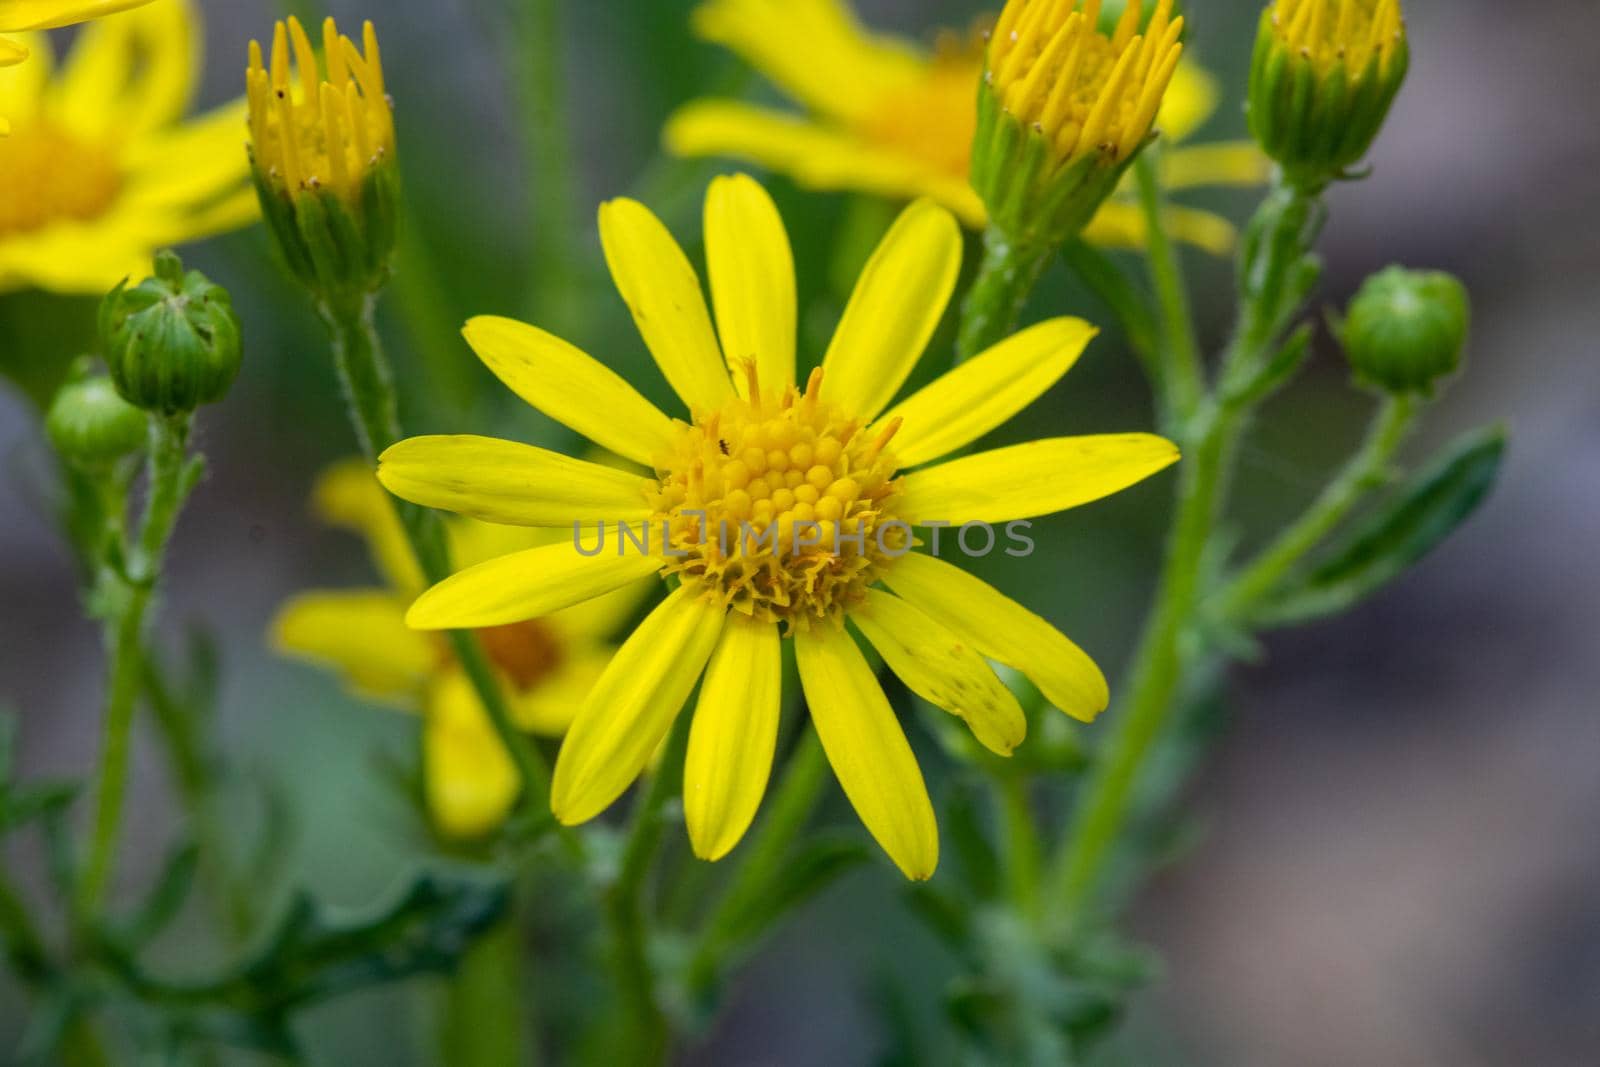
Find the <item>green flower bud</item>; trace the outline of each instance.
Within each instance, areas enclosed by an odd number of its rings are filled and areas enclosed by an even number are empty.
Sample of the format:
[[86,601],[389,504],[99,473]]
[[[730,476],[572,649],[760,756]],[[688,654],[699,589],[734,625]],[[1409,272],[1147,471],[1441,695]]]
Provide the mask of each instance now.
[[196,271],[185,272],[178,257],[168,250],[157,255],[156,275],[129,289],[124,281],[103,300],[98,318],[103,353],[118,391],[128,402],[149,411],[171,414],[191,411],[199,405],[221,400],[236,377],[241,361],[241,332],[227,292]]
[[1261,16],[1250,75],[1248,113],[1251,132],[1267,154],[1282,166],[1290,182],[1304,189],[1318,190],[1359,162],[1366,154],[1382,126],[1408,70],[1409,52],[1399,0],[1273,0]]
[[148,416],[121,398],[110,378],[100,373],[71,379],[58,390],[46,416],[45,430],[55,449],[68,461],[84,467],[103,467],[138,451],[148,439]]
[[1459,369],[1469,326],[1470,308],[1468,293],[1460,281],[1447,273],[1413,271],[1394,265],[1367,279],[1351,304],[1339,332],[1348,358],[1358,380],[1387,392],[1430,394],[1435,383]]

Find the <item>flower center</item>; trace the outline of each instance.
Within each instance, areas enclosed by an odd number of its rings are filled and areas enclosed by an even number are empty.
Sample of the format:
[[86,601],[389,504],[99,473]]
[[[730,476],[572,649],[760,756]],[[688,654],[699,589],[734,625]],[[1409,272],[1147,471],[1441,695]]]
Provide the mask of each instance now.
[[88,221],[102,216],[121,190],[122,177],[113,158],[100,146],[84,142],[48,123],[32,123],[15,127],[9,136],[0,138],[0,238],[37,231],[57,221]]
[[491,662],[522,692],[530,690],[559,666],[563,655],[560,644],[547,625],[537,619],[478,629],[476,633]]
[[822,371],[814,371],[803,393],[790,386],[781,394],[762,394],[753,367],[747,367],[748,394],[685,428],[671,457],[659,471],[653,528],[670,530],[666,571],[705,589],[726,607],[765,621],[783,621],[789,631],[826,619],[839,623],[846,608],[862,599],[881,568],[910,547],[910,528],[893,517],[895,459],[884,449],[898,428],[898,421],[869,436],[859,420],[830,406],[821,396]]
[[977,123],[974,90],[983,69],[982,38],[966,40],[949,33],[941,41],[924,80],[888,97],[862,125],[862,133],[871,141],[892,147],[945,173],[962,179],[967,176]]

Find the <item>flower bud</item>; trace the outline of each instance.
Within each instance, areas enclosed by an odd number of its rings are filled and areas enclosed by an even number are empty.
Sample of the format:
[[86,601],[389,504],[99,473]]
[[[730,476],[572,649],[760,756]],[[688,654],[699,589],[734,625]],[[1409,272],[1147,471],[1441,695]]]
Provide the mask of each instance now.
[[293,17],[276,24],[268,68],[260,43],[251,41],[247,79],[252,176],[269,232],[291,272],[323,300],[348,300],[378,290],[387,280],[397,235],[399,187],[393,119],[373,24],[363,24],[363,50],[339,33],[331,17],[323,23],[321,66],[301,23]]
[[1151,128],[1182,51],[1183,18],[1172,18],[1172,0],[1159,0],[1142,34],[1142,3],[1130,0],[1110,35],[1098,31],[1100,0],[1008,0],[990,38],[978,104],[978,129],[973,143],[972,184],[984,201],[992,224],[1017,243],[1048,247],[1074,236],[1091,219],[1151,135]]
[[1289,181],[1303,189],[1318,190],[1360,161],[1370,148],[1407,73],[1409,53],[1399,0],[1273,0],[1261,16],[1251,69],[1248,106],[1250,130],[1267,154],[1281,165]]
[[1461,362],[1470,320],[1469,294],[1461,282],[1447,273],[1414,271],[1394,265],[1367,279],[1351,304],[1339,332],[1348,358],[1359,381],[1391,393],[1431,393],[1434,383],[1456,371]]
[[148,422],[146,413],[121,398],[109,377],[96,373],[76,377],[61,386],[51,404],[45,420],[46,433],[58,453],[70,462],[85,467],[103,467],[138,451],[147,440]]
[[130,403],[148,411],[170,414],[192,411],[201,404],[216,402],[226,394],[238,372],[241,360],[240,328],[227,291],[196,271],[185,272],[176,254],[166,250],[156,257],[156,274],[130,289],[123,281],[101,303],[98,326],[103,354],[118,392]]

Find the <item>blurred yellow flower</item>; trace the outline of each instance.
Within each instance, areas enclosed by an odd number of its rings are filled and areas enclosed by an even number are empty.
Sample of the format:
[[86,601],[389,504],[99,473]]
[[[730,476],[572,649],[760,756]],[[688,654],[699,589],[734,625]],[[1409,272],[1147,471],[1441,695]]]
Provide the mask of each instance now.
[[[424,783],[430,809],[442,832],[455,837],[479,836],[500,825],[520,791],[517,772],[465,675],[439,637],[407,628],[404,611],[425,585],[389,499],[363,461],[351,461],[332,468],[317,482],[313,507],[324,520],[360,533],[367,541],[386,587],[303,592],[283,605],[272,626],[274,644],[285,653],[335,668],[359,693],[423,712]],[[506,694],[515,723],[529,732],[555,736],[564,731],[613,652],[604,639],[627,619],[649,587],[645,583],[543,618],[482,629],[479,634]],[[459,519],[448,526],[453,558],[467,565],[558,539],[553,533]]]
[[[761,164],[816,189],[859,191],[892,198],[931,197],[953,211],[968,228],[981,229],[988,221],[983,203],[968,181],[972,142],[977,126],[976,97],[986,55],[982,36],[946,32],[929,54],[910,42],[864,30],[845,0],[707,0],[693,14],[697,34],[733,50],[807,110],[806,116],[731,100],[700,100],[686,105],[669,119],[663,136],[669,151],[686,156],[723,155]],[[1267,162],[1253,144],[1240,140],[1168,151],[1163,158],[1167,186],[1175,191],[1200,186],[1254,184],[1266,178]],[[1177,67],[1156,120],[1164,137],[1175,143],[1192,135],[1216,109],[1219,92],[1210,75],[1186,61]],[[1103,205],[1084,235],[1103,245],[1134,246],[1143,242],[1144,221],[1131,195],[1117,195]],[[1225,219],[1208,212],[1173,205],[1168,214],[1174,235],[1220,255],[1232,247],[1234,229]],[[1090,14],[1097,18],[1099,0],[1089,0]]]
[[[703,221],[715,327],[693,267],[663,224],[639,202],[617,199],[600,207],[599,234],[613,278],[659,368],[688,409],[689,422],[670,418],[594,358],[534,326],[491,316],[469,321],[465,337],[490,370],[531,405],[653,474],[629,473],[491,437],[415,437],[391,447],[380,460],[379,480],[399,497],[490,521],[561,529],[561,542],[492,559],[435,585],[412,605],[406,621],[423,629],[494,626],[545,616],[655,573],[676,578],[676,589],[634,630],[601,676],[566,736],[553,775],[552,808],[564,824],[596,817],[639,776],[698,681],[701,685],[684,767],[684,810],[694,851],[710,860],[728,853],[750,824],[769,778],[780,716],[780,637],[792,637],[813,724],[841,785],[867,828],[908,878],[929,878],[939,855],[934,815],[916,759],[869,663],[844,625],[847,616],[911,690],[965,720],[982,745],[1006,755],[1024,738],[1025,715],[988,660],[1019,669],[1062,711],[1089,721],[1107,704],[1106,681],[1090,658],[1046,621],[946,560],[910,551],[913,526],[1003,522],[1064,510],[1119,491],[1176,461],[1173,444],[1145,433],[1053,438],[925,465],[959,451],[1040,397],[1075,361],[1096,331],[1077,318],[1048,320],[998,344],[891,407],[943,314],[959,273],[963,241],[954,216],[926,198],[907,207],[866,264],[820,367],[796,387],[796,289],[789,238],[773,202],[757,182],[741,175],[712,182]],[[578,522],[609,524],[620,543],[596,550]],[[623,550],[619,521],[646,538]]]
[[81,31],[62,70],[55,71],[49,39],[39,32],[24,37],[35,61],[0,71],[0,113],[12,118],[12,134],[0,140],[0,292],[29,286],[63,292],[102,293],[126,277],[150,274],[154,250],[245,225],[257,211],[239,144],[245,122],[242,100],[188,121],[183,120],[198,80],[201,30],[198,9],[186,0],[167,0],[90,25]]

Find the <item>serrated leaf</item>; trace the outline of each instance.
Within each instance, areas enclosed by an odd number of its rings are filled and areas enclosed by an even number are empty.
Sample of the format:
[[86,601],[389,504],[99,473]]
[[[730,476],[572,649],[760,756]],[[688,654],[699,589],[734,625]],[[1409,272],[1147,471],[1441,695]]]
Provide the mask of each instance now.
[[1442,451],[1437,459],[1400,489],[1391,499],[1331,552],[1328,559],[1259,610],[1252,620],[1263,626],[1295,624],[1342,612],[1382,588],[1441,544],[1475,512],[1489,494],[1504,459],[1506,432],[1497,425],[1469,433]]

